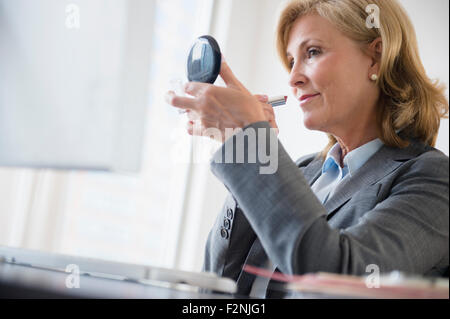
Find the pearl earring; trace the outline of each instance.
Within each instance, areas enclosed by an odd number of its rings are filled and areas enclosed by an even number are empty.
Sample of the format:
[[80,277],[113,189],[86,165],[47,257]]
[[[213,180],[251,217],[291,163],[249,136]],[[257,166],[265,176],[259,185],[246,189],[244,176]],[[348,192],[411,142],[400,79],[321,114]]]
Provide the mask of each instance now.
[[377,81],[378,79],[378,75],[376,74],[372,74],[371,77],[372,82],[373,81]]

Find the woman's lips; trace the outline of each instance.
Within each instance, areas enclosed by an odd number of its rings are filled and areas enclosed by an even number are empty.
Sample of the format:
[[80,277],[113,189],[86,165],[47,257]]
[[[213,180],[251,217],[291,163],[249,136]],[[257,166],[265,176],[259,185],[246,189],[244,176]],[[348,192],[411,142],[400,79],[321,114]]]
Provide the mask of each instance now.
[[306,95],[302,96],[300,100],[300,104],[303,105],[306,103],[307,103],[313,99],[315,97],[321,94],[319,93],[312,95]]

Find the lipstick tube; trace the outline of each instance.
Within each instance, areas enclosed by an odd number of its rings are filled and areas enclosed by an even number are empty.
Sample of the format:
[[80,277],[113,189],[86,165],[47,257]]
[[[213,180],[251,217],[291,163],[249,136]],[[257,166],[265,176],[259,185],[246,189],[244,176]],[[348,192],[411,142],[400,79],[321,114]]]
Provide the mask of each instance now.
[[285,105],[287,101],[287,96],[277,96],[269,98],[269,99],[267,103],[270,104],[271,104],[272,107],[275,107]]

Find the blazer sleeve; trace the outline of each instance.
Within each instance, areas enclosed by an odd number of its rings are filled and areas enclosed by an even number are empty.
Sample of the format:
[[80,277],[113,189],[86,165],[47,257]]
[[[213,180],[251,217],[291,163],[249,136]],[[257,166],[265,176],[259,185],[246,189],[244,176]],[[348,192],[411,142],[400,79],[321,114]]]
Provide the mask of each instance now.
[[[389,196],[364,215],[357,224],[345,229],[332,229],[326,219],[327,213],[323,205],[319,202],[300,170],[291,159],[271,129],[268,122],[258,122],[250,125],[225,142],[222,148],[213,157],[211,163],[212,172],[224,183],[241,207],[249,224],[259,238],[268,256],[284,274],[300,274],[320,271],[360,275],[365,274],[368,265],[376,264],[382,272],[398,270],[410,273],[424,274],[437,264],[444,258],[448,258],[449,199],[448,158],[428,156],[427,160],[418,161],[399,177],[391,187]],[[250,129],[256,132],[256,139],[248,139],[245,151],[245,162],[226,163],[225,151],[236,148],[236,141],[250,135],[245,132]],[[262,173],[267,164],[260,161],[257,155],[261,147],[261,141],[270,146],[265,152],[273,155],[271,160],[276,162],[277,169],[272,173]]]
[[222,209],[219,213],[213,226],[208,236],[205,248],[205,256],[203,266],[203,271],[209,272],[213,272],[220,276],[237,280],[243,265],[251,246],[255,240],[256,236],[248,221],[243,213],[239,208],[233,196],[229,194],[226,199]]

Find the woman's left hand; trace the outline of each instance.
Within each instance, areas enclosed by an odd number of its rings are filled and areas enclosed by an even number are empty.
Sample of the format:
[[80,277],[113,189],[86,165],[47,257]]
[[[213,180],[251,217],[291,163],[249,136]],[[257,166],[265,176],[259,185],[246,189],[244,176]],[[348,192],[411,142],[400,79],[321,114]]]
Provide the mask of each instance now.
[[267,121],[262,103],[245,88],[232,72],[226,62],[222,59],[220,75],[227,87],[220,87],[210,84],[195,82],[188,82],[185,87],[185,92],[193,97],[187,97],[177,96],[174,92],[170,91],[166,94],[166,99],[169,104],[178,108],[185,109],[188,113],[189,120],[187,129],[189,134],[194,135],[204,135],[209,136],[210,132],[205,131],[211,128],[217,128],[221,133],[221,138],[215,137],[223,142],[226,140],[225,129],[232,129],[243,128],[253,123],[261,121]]

